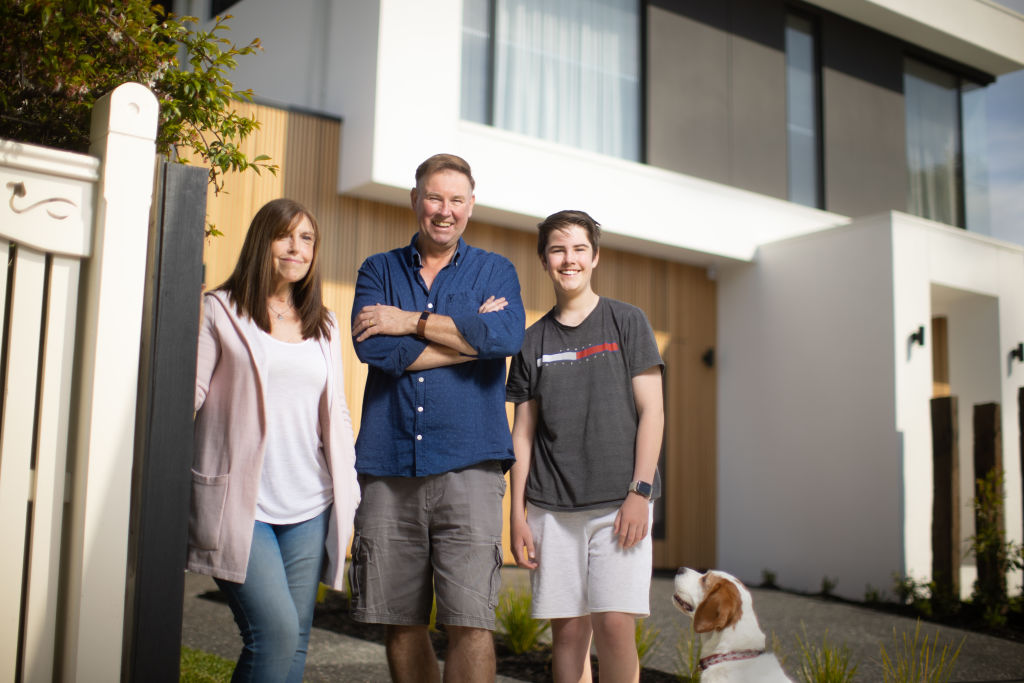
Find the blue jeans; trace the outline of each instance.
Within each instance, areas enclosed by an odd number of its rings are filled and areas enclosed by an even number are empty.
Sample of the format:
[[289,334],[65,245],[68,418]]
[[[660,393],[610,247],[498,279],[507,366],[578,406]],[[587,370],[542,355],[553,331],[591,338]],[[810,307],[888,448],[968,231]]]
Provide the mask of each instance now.
[[216,583],[226,596],[243,639],[243,647],[232,678],[232,683],[281,683],[301,683],[305,665],[309,637],[325,549],[325,542],[330,512],[330,507],[315,518],[295,524],[273,525],[256,521],[245,582],[240,584],[216,578]]

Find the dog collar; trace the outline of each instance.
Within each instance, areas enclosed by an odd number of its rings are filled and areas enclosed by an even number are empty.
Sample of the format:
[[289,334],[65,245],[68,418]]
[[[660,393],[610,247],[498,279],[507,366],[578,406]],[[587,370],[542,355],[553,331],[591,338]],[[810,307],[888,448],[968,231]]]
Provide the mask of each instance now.
[[717,654],[702,658],[699,663],[700,670],[703,671],[716,664],[732,661],[737,661],[754,658],[764,654],[765,650],[743,650]]

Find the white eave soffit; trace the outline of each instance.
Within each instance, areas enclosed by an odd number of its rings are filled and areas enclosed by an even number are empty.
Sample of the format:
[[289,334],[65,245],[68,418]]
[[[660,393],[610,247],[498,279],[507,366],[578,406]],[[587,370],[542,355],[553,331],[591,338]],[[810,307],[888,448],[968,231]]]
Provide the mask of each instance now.
[[997,76],[1024,68],[1024,16],[988,0],[809,0],[815,5],[986,73]]

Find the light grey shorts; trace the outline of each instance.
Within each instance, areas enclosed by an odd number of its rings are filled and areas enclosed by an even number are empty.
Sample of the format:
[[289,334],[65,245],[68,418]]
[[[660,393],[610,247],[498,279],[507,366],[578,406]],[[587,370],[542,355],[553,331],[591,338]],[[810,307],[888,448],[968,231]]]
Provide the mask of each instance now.
[[423,477],[381,477],[360,475],[362,500],[356,514],[349,579],[352,593],[351,616],[359,622],[404,625],[428,625],[435,590],[437,607],[436,623],[494,630],[495,610],[501,581],[502,549],[502,504],[506,483],[500,463],[489,461],[462,470]]
[[[531,616],[536,619],[571,618],[599,612],[620,612],[645,617],[649,612],[653,548],[650,532],[636,545],[628,550],[620,547],[612,529],[619,506],[591,510],[551,511],[527,503],[527,520],[532,533],[537,555],[538,567],[531,572],[532,599]],[[648,529],[653,523],[653,504],[649,504]]]

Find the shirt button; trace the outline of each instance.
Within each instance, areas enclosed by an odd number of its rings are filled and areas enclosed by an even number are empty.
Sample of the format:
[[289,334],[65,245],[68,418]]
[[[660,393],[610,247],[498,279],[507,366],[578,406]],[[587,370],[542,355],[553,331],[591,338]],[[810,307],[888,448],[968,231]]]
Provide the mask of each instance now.
[[427,303],[427,307],[428,309],[432,309],[433,307],[433,303]]
[[424,409],[423,406],[418,406],[416,411],[422,413]]
[[422,435],[417,434],[416,439],[417,441],[421,441],[422,439]]
[[422,383],[424,382],[424,378],[422,377],[418,377],[418,382]]

